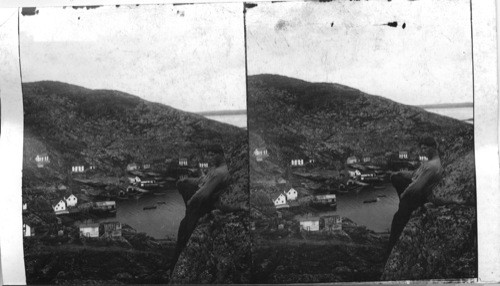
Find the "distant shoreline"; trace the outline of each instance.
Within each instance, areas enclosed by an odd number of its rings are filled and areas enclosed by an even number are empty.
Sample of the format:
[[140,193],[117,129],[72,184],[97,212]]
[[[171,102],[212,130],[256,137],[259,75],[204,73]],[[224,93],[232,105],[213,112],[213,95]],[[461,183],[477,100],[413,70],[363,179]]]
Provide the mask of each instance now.
[[436,104],[416,105],[414,106],[426,109],[431,109],[450,108],[469,108],[473,107],[473,103],[471,102],[467,102],[463,103],[450,103]]
[[248,111],[244,110],[220,110],[218,111],[211,111],[199,112],[195,112],[196,114],[204,116],[219,116],[238,115],[246,115]]

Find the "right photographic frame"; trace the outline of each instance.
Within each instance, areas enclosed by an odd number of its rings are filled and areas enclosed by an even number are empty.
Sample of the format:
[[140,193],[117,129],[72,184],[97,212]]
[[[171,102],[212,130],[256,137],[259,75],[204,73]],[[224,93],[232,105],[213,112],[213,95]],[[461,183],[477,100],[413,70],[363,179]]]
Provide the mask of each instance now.
[[476,179],[474,152],[474,92],[471,11],[470,1],[408,1],[397,3],[373,1],[335,2],[273,2],[247,3],[245,10],[247,61],[247,108],[250,155],[250,192],[253,268],[253,283],[303,283],[442,279],[451,280],[478,278]]

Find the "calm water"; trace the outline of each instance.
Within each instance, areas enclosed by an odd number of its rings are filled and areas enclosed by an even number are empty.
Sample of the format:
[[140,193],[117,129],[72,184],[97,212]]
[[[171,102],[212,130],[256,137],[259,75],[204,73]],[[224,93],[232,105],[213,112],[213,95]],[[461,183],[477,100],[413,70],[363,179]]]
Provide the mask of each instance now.
[[[349,218],[357,224],[365,226],[369,229],[378,232],[385,232],[390,230],[393,216],[397,210],[399,202],[395,189],[389,184],[382,189],[376,189],[362,190],[357,196],[355,193],[341,194],[337,195],[337,211],[319,212],[315,214],[319,216],[334,215],[338,215]],[[379,197],[379,202],[369,203],[362,203],[366,200],[376,199],[380,195],[385,195],[385,197]]]
[[213,120],[233,125],[238,127],[245,128],[247,127],[247,115],[245,114],[241,114],[239,115],[216,115],[204,116],[206,117]]
[[[460,120],[467,120],[473,118],[473,108],[471,107],[467,107],[463,108],[437,108],[425,109],[426,111],[453,118]],[[468,121],[466,122],[472,123],[472,121]]]
[[[144,196],[138,199],[130,199],[121,201],[117,201],[117,212],[116,217],[108,218],[102,221],[118,221],[129,225],[139,232],[144,232],[153,237],[159,239],[169,237],[176,238],[178,229],[180,222],[184,216],[185,210],[185,206],[182,198],[178,191],[174,189],[172,190],[167,190],[159,194]],[[148,206],[156,206],[158,208],[150,210],[142,210]],[[158,204],[158,202],[165,202],[165,204]]]

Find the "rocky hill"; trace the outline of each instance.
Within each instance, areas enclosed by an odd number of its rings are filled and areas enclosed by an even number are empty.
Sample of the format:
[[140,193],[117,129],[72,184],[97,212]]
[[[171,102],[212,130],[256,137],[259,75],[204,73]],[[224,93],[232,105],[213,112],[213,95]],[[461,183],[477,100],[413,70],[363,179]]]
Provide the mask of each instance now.
[[[67,175],[73,164],[95,165],[97,173],[107,176],[117,176],[122,175],[128,163],[135,162],[139,163],[183,157],[190,158],[201,156],[202,144],[221,142],[223,138],[231,138],[243,131],[239,128],[207,119],[201,116],[179,110],[157,103],[148,102],[135,96],[117,91],[105,90],[92,90],[66,83],[45,81],[23,84],[25,123],[24,169],[29,178],[61,178]],[[39,174],[34,159],[39,153],[48,153],[50,162],[44,170],[45,174]]]
[[248,114],[249,122],[248,129],[264,139],[269,146],[279,145],[276,155],[276,162],[283,166],[287,165],[291,157],[315,157],[329,165],[336,160],[344,161],[350,156],[355,155],[360,156],[366,154],[376,155],[391,151],[396,152],[400,150],[416,151],[418,138],[424,134],[430,134],[439,140],[441,153],[445,163],[450,162],[458,155],[462,155],[473,148],[473,126],[454,119],[434,114],[417,107],[404,105],[379,96],[373,96],[343,85],[327,83],[313,83],[278,75],[263,74],[248,77]]
[[[248,203],[247,135],[245,130],[160,104],[146,101],[138,97],[117,91],[105,90],[94,90],[59,82],[45,82],[23,83],[23,97],[25,117],[25,128],[23,175],[23,194],[27,200],[33,199],[32,194],[43,195],[37,197],[38,203],[64,189],[78,192],[83,184],[97,192],[104,191],[110,186],[120,186],[126,183],[126,165],[132,162],[140,163],[163,162],[168,158],[175,159],[182,157],[195,160],[203,157],[204,147],[213,144],[219,144],[223,147],[231,176],[232,184],[219,200],[226,208],[225,212],[207,215],[193,235],[178,264],[179,269],[203,273],[210,272],[221,281],[237,283],[245,268],[241,266],[237,269],[224,268],[215,263],[215,268],[198,259],[200,254],[191,252],[193,245],[211,244],[215,238],[233,241],[238,245],[224,243],[218,239],[217,249],[206,247],[203,252],[211,258],[218,255],[226,257],[235,251],[241,254],[232,258],[232,265],[243,265],[250,251],[242,237],[248,237],[245,233],[246,212],[242,211]],[[126,248],[112,244],[111,248],[103,247],[95,250],[99,257],[109,255],[111,263],[105,263],[99,271],[108,273],[100,276],[94,273],[95,261],[88,257],[78,262],[78,269],[73,269],[64,263],[80,259],[81,252],[77,246],[54,247],[53,252],[58,254],[51,258],[42,242],[39,252],[31,245],[38,245],[36,236],[26,242],[26,262],[34,272],[27,273],[30,283],[68,283],[82,281],[86,283],[167,283],[169,278],[166,272],[173,245],[167,243],[166,250]],[[86,181],[71,173],[71,166],[75,165],[96,166],[96,168],[83,176]],[[42,169],[37,167],[35,157],[42,154],[48,155],[50,160]],[[188,281],[200,283],[207,281],[198,276]],[[142,243],[155,242],[149,237],[143,236]],[[127,257],[127,269],[119,262]],[[154,263],[155,267],[149,267],[147,263]],[[207,226],[210,232],[206,234]]]
[[[475,175],[473,149],[473,125],[461,121],[427,112],[421,108],[401,104],[379,96],[370,95],[349,87],[328,83],[313,83],[278,75],[263,74],[248,77],[248,126],[251,149],[266,146],[270,154],[264,163],[256,163],[254,158],[250,161],[251,181],[265,181],[279,175],[287,174],[291,158],[313,158],[326,168],[344,162],[350,156],[377,155],[404,150],[416,154],[418,139],[424,135],[431,135],[438,139],[440,155],[445,169],[445,178],[429,199],[431,203],[415,212],[384,268],[374,264],[374,269],[366,279],[373,280],[377,271],[379,275],[376,279],[393,280],[443,278],[468,278],[477,275],[476,265],[475,190]],[[345,281],[334,274],[330,279]],[[318,269],[312,268],[304,271],[311,273]],[[252,190],[252,199],[256,198]],[[304,281],[316,281],[312,278]]]

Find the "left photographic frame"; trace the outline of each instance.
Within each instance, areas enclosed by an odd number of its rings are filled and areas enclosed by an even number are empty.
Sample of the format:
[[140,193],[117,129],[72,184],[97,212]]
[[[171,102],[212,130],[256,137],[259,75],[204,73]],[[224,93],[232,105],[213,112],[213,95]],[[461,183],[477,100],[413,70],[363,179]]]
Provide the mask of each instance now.
[[250,251],[247,220],[248,214],[246,104],[243,4],[239,3],[238,4],[76,6],[19,9],[19,45],[24,121],[22,175],[22,233],[27,284],[54,283],[242,283],[246,282]]

